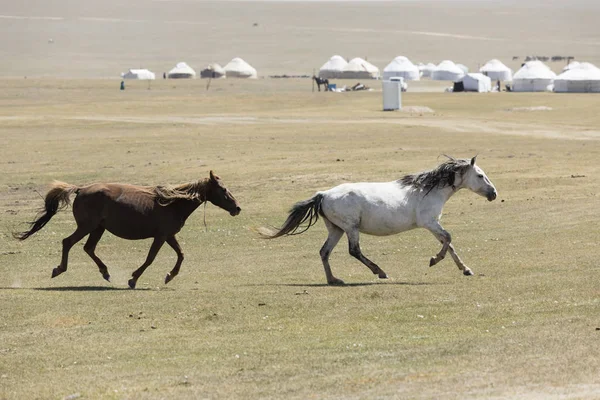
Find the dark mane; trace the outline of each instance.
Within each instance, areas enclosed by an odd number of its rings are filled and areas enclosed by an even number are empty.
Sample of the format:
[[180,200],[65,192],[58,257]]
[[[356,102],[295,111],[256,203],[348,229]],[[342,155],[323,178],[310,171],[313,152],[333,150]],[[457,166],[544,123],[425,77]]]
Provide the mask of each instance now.
[[399,183],[404,186],[409,186],[426,191],[425,196],[435,188],[443,188],[454,184],[456,174],[462,175],[470,167],[470,161],[465,159],[455,159],[451,157],[447,157],[450,159],[432,170],[414,174],[407,175],[398,180]]
[[179,199],[204,201],[206,196],[205,191],[208,180],[197,181],[173,186],[156,186],[154,189],[154,196],[160,205],[165,206],[170,204]]

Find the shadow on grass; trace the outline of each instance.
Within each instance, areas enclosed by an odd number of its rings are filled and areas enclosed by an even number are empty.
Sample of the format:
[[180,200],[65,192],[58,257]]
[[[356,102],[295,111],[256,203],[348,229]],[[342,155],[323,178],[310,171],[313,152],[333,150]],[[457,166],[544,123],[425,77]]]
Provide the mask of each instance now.
[[36,288],[16,287],[0,287],[0,290],[24,290],[47,291],[66,292],[70,291],[75,292],[91,292],[114,291],[145,291],[152,290],[149,288],[139,288],[133,289],[122,287],[96,286],[64,286],[60,287],[40,287]]
[[411,286],[415,286],[444,285],[445,283],[412,282],[400,281],[383,281],[381,282],[366,282],[350,283],[346,283],[342,285],[330,285],[326,283],[288,283],[290,284],[282,283],[249,284],[240,286],[272,286],[295,287],[332,287],[336,288],[369,286],[392,285]]

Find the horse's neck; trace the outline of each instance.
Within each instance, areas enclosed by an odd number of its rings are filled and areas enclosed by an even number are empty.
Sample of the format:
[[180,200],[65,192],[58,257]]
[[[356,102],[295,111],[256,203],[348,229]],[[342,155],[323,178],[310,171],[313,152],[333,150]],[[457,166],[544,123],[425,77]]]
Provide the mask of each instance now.
[[179,214],[184,220],[188,218],[200,205],[206,201],[206,186],[208,183],[208,181],[200,181],[192,188],[198,195],[199,199],[181,199],[173,203],[172,206],[177,208]]

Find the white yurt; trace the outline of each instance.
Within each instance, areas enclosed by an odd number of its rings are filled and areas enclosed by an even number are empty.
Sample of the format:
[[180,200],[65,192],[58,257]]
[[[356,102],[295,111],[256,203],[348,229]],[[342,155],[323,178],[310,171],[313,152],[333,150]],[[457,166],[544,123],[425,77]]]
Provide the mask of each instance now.
[[383,79],[388,80],[392,77],[401,77],[405,80],[420,80],[420,72],[419,68],[415,65],[406,57],[402,56],[398,56],[393,60],[384,68],[383,73]]
[[512,91],[519,92],[532,92],[551,91],[556,74],[547,66],[539,60],[527,61],[514,75],[513,78]]
[[176,66],[167,73],[167,77],[170,79],[192,79],[196,77],[196,73],[189,65],[184,62],[179,62]]
[[211,63],[203,69],[201,70],[200,74],[200,78],[209,78],[216,79],[225,78],[226,76],[226,72],[222,66],[217,63]]
[[468,73],[463,77],[462,81],[464,86],[464,90],[472,92],[490,92],[492,89],[492,83],[490,77],[486,76],[481,73]]
[[459,64],[456,64],[457,67],[461,69],[464,73],[465,74],[467,74],[469,72],[469,68],[466,65],[458,63]]
[[432,72],[431,78],[434,80],[451,81],[455,82],[460,80],[465,74],[463,70],[458,67],[455,63],[449,60],[444,60],[438,65],[436,67]]
[[600,93],[600,69],[590,63],[583,62],[570,69],[560,74],[554,81],[554,91],[563,93],[567,92],[584,93]]
[[241,58],[236,57],[223,67],[226,73],[227,77],[240,78],[244,78],[257,79],[257,71],[250,65]]
[[378,68],[372,64],[361,58],[357,57],[349,61],[342,71],[341,79],[378,79],[380,75],[380,72]]
[[147,69],[129,69],[127,73],[122,73],[121,75],[123,79],[127,79],[148,80],[155,80],[155,74]]
[[318,74],[320,78],[328,79],[332,79],[341,78],[343,69],[345,68],[348,63],[345,59],[338,55],[334,55],[321,67]]
[[419,69],[422,77],[431,77],[433,72],[436,68],[436,65],[432,63],[422,64],[424,63],[419,63],[418,66]]
[[500,61],[496,59],[492,59],[482,66],[479,71],[493,80],[508,81],[512,81],[512,70],[505,65]]

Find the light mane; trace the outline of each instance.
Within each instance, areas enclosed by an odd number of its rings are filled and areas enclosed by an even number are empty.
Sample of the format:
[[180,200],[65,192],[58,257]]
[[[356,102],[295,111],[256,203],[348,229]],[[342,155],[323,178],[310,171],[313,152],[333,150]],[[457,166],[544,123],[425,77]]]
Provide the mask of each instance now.
[[173,186],[169,185],[165,186],[160,185],[155,187],[153,194],[158,203],[162,206],[166,206],[177,200],[189,200],[203,202],[206,198],[206,187],[209,179],[204,179],[206,180],[185,183]]
[[464,174],[470,166],[470,160],[462,159],[455,159],[448,156],[449,160],[444,162],[434,169],[420,173],[407,175],[398,180],[399,183],[404,186],[409,186],[426,191],[425,196],[431,192],[435,188],[441,189],[442,188],[454,185],[455,178],[457,174],[460,175]]

